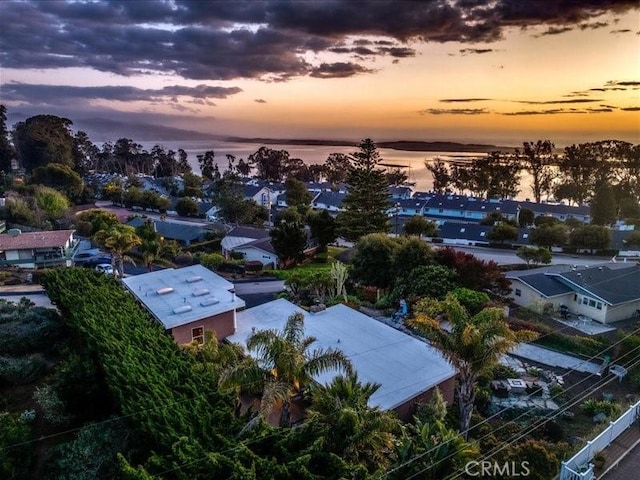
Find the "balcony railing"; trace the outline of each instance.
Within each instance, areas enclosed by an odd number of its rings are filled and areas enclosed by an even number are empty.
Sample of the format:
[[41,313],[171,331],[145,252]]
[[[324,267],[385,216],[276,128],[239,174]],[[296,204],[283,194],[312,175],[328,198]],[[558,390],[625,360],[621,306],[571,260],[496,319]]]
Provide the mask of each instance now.
[[588,441],[587,444],[570,459],[562,462],[560,471],[559,480],[593,480],[595,477],[594,470],[594,466],[591,462],[595,454],[603,450],[608,446],[640,417],[640,401],[638,401],[616,420],[611,422],[607,428],[592,440]]

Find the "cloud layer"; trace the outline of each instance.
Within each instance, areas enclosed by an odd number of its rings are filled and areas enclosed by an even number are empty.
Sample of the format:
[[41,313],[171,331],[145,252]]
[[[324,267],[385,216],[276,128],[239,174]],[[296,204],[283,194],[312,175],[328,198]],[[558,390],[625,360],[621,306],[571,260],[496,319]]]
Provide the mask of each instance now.
[[[206,80],[229,80],[239,78],[257,78],[275,81],[309,75],[320,78],[342,77],[371,72],[371,68],[355,65],[349,58],[331,63],[311,64],[305,54],[329,52],[350,57],[390,56],[397,59],[415,56],[414,42],[461,42],[471,44],[494,41],[502,38],[505,28],[547,26],[546,35],[555,34],[572,29],[602,28],[608,25],[600,19],[604,13],[622,13],[637,7],[637,0],[527,0],[497,0],[489,3],[482,0],[436,0],[428,2],[399,2],[392,0],[361,1],[355,2],[344,0],[206,2],[195,0],[154,0],[140,1],[115,0],[92,2],[53,2],[33,1],[0,3],[0,61],[4,67],[27,68],[91,67],[95,70],[123,75],[135,75],[158,71],[174,73],[187,79]],[[463,54],[489,53],[492,49],[471,47],[459,50]]]

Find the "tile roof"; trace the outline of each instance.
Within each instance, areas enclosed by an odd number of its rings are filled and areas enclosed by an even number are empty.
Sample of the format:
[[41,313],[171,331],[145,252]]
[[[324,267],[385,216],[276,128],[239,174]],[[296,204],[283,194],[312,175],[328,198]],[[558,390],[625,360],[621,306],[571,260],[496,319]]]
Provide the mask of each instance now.
[[60,230],[56,231],[23,232],[17,235],[12,235],[5,233],[0,235],[0,251],[43,248],[62,247],[65,245],[74,232],[74,230]]

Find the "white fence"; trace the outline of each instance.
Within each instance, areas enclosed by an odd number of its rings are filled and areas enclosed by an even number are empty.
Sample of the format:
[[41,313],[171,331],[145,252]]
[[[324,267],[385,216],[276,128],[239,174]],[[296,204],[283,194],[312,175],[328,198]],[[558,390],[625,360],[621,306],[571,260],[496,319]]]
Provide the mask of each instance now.
[[562,462],[560,471],[559,480],[591,480],[595,478],[591,461],[596,453],[604,449],[608,446],[640,417],[640,401],[638,401],[616,420],[611,422],[607,428],[592,440],[587,441],[586,445],[570,459]]

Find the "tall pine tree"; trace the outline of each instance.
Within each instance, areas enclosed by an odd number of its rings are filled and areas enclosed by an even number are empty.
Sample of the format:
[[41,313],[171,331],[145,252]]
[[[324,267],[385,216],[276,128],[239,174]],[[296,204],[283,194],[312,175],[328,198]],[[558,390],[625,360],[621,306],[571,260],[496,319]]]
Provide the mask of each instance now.
[[6,116],[6,108],[4,105],[0,105],[0,169],[6,173],[10,173],[12,169],[11,161],[15,154],[14,150],[9,138],[9,133],[6,124],[7,117]]
[[380,232],[387,233],[389,228],[387,210],[389,208],[388,187],[384,171],[378,168],[380,157],[375,143],[370,139],[366,139],[360,142],[359,151],[352,154],[351,165],[347,179],[350,191],[343,201],[344,211],[338,215],[339,234],[349,241],[355,241],[367,234]]

